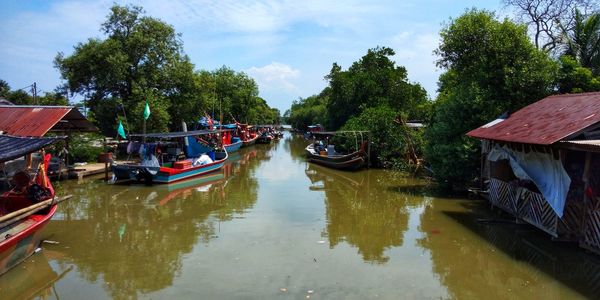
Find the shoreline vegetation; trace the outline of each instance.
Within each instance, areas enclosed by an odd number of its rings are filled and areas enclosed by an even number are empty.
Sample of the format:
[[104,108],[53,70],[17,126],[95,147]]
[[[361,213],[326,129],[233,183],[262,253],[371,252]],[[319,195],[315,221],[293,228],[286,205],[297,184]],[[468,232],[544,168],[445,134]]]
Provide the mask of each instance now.
[[[198,70],[184,51],[182,42],[174,27],[146,14],[141,7],[113,5],[100,28],[105,37],[89,39],[76,44],[72,54],[57,53],[54,63],[64,82],[52,92],[34,98],[22,90],[12,91],[6,81],[0,79],[0,96],[15,104],[68,105],[68,95],[85,99],[78,104],[105,136],[116,136],[118,123],[124,124],[126,133],[141,132],[144,123],[148,132],[180,130],[182,120],[194,125],[201,117],[208,115],[225,123],[237,121],[252,124],[290,124],[294,129],[305,130],[310,124],[323,124],[328,131],[343,130],[367,130],[371,132],[371,161],[375,167],[409,170],[420,164],[430,170],[439,187],[463,190],[476,183],[480,166],[479,141],[465,136],[466,132],[490,121],[505,113],[509,113],[552,94],[600,91],[600,13],[594,1],[535,1],[557,14],[546,16],[520,8],[531,0],[504,0],[523,19],[522,23],[499,17],[493,12],[472,8],[440,27],[440,44],[434,52],[438,58],[436,64],[444,72],[439,76],[437,95],[433,100],[419,83],[410,81],[407,69],[394,59],[395,49],[383,46],[374,47],[347,68],[333,62],[329,73],[324,76],[327,86],[316,95],[295,100],[283,116],[259,97],[259,86],[246,73],[233,70],[225,66],[213,71]],[[146,123],[141,117],[147,103],[153,111]],[[95,150],[86,148],[82,160],[93,158]],[[353,147],[339,136],[335,146]],[[423,124],[424,128],[416,129],[406,125],[411,121]],[[538,25],[545,22],[555,24],[552,31]],[[89,143],[90,137],[75,139],[76,143]]]

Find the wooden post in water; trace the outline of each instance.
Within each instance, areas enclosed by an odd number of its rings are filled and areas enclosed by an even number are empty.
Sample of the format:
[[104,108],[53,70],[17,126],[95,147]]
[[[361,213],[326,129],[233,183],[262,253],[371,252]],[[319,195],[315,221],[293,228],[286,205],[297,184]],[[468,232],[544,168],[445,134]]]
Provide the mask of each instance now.
[[105,155],[104,154],[105,168],[105,172],[104,170],[105,176],[105,181],[107,181],[109,180],[108,175],[108,151],[106,137],[103,140],[104,151]]

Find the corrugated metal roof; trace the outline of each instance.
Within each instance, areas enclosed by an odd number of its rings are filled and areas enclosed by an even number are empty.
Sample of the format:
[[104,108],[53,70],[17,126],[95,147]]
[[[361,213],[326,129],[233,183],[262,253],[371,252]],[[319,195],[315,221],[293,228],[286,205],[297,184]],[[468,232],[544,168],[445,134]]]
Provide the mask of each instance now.
[[17,137],[8,135],[0,135],[0,162],[3,162],[17,158],[38,150],[59,140],[64,139],[64,137],[44,138],[21,137]]
[[573,140],[571,141],[561,141],[556,144],[557,147],[564,148],[574,150],[589,152],[600,152],[600,140]]
[[8,134],[18,136],[42,136],[52,129],[60,131],[76,130],[77,131],[97,131],[96,127],[84,118],[78,110],[67,106],[34,106],[0,105],[0,130]]
[[496,120],[471,131],[466,135],[476,138],[520,143],[549,145],[578,133],[595,124],[600,122],[600,93],[568,94],[551,96],[529,105],[519,110],[504,120],[500,121]]

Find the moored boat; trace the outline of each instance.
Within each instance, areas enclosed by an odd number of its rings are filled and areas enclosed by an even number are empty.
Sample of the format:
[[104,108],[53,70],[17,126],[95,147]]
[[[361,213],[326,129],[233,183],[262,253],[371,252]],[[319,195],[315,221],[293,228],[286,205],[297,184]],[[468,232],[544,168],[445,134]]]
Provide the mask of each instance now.
[[[58,200],[54,198],[55,193],[47,175],[47,167],[50,160],[50,154],[43,155],[35,176],[31,176],[30,170],[16,171],[12,177],[12,188],[0,196],[0,275],[8,271],[33,254],[38,247],[42,239],[41,232],[44,227],[56,212]],[[32,161],[31,153],[57,141],[62,138],[29,138],[0,135],[0,163],[16,162],[14,159],[27,155],[24,160],[26,166]]]
[[[184,138],[185,155],[178,147],[171,148],[167,148],[167,153],[161,153],[161,163],[155,156],[156,150],[144,150],[145,152],[140,151],[143,158],[141,162],[137,164],[113,164],[112,169],[116,182],[143,182],[147,184],[160,183],[170,183],[198,176],[220,170],[228,157],[228,153],[225,147],[217,147],[216,149],[207,145],[196,141],[192,136],[201,135],[209,135],[222,132],[213,130],[198,131],[163,133],[140,135],[129,135],[132,136],[143,136],[147,138],[173,139],[178,138]],[[145,149],[155,149],[151,144]]]
[[264,132],[256,139],[256,143],[263,144],[268,144],[272,142],[273,138],[273,137],[270,133],[266,132]]
[[307,159],[310,162],[319,164],[328,167],[336,169],[345,170],[358,170],[366,165],[366,153],[362,149],[358,151],[348,154],[328,154],[326,151],[322,152],[317,152],[314,147],[312,143],[306,147],[306,151]]
[[[369,135],[369,131],[351,131],[321,132],[313,132],[311,136],[321,136],[317,140],[313,140],[313,142],[307,146],[305,150],[308,161],[322,165],[331,168],[342,170],[357,170],[368,165],[368,160],[370,153],[369,141],[364,139],[364,134]],[[354,147],[355,151],[350,153],[338,153],[335,149],[334,145],[330,144],[332,137],[338,135],[344,135],[346,134],[350,134],[354,135],[355,145]],[[360,144],[359,142],[358,137],[360,137]],[[365,150],[369,148],[368,152]]]

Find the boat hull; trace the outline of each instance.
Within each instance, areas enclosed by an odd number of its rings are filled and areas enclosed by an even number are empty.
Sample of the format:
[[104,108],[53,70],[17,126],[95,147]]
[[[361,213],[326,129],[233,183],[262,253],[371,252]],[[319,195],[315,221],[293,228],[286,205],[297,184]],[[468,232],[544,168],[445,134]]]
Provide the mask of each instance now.
[[252,145],[255,144],[258,138],[259,137],[253,137],[255,138],[245,141],[243,141],[243,143],[242,147],[247,147]]
[[243,143],[242,141],[238,141],[238,142],[227,145],[224,145],[224,147],[227,151],[228,153],[232,153],[238,150],[242,147]]
[[314,163],[331,168],[342,170],[347,170],[352,171],[360,169],[366,164],[364,158],[359,156],[346,161],[339,162],[335,162],[324,160],[309,158],[308,161]]
[[144,182],[147,184],[159,183],[166,184],[175,182],[206,174],[220,170],[223,166],[228,157],[227,151],[224,152],[224,157],[211,163],[183,169],[178,169],[166,167],[148,167],[137,165],[128,164],[114,165],[112,167],[113,174],[114,174],[118,183],[127,182]]
[[342,170],[358,170],[366,165],[366,157],[365,152],[361,150],[345,155],[326,156],[317,154],[312,145],[306,146],[306,155],[308,161],[314,163],[331,168]]
[[[0,239],[4,239],[0,243],[0,275],[5,273],[17,265],[31,256],[39,246],[42,239],[42,230],[57,210],[57,205],[54,205],[46,210],[47,214],[35,214],[4,228],[0,229],[1,236]],[[6,239],[7,230],[17,228],[20,226],[24,228]]]

